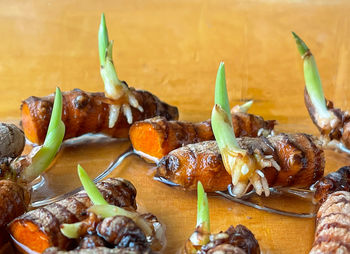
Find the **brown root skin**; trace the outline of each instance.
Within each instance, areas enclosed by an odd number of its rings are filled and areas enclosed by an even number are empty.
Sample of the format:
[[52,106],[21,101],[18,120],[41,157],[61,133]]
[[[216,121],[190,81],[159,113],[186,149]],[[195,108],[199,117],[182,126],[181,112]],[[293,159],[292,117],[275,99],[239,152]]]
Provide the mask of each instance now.
[[350,253],[350,215],[350,192],[344,191],[337,191],[332,193],[326,198],[324,202],[320,207],[317,214],[315,235],[315,239],[310,254],[327,253]]
[[[72,244],[72,240],[64,237],[60,231],[60,225],[64,223],[74,223],[83,220],[87,217],[86,211],[92,204],[85,191],[82,191],[73,196],[63,200],[29,212],[13,220],[9,225],[9,229],[10,233],[14,239],[31,249],[40,253],[50,246],[56,246],[62,249],[66,249]],[[128,181],[120,178],[111,178],[98,183],[96,185],[108,203],[118,206],[132,209],[136,209],[135,196],[136,198],[136,190],[132,184]]]
[[[88,93],[78,89],[75,89],[71,91],[62,93],[63,99],[63,112],[62,119],[66,127],[64,140],[75,137],[88,133],[102,133],[115,138],[127,138],[130,125],[125,117],[121,112],[113,128],[108,128],[109,118],[109,106],[119,102],[106,98],[103,93]],[[42,144],[45,138],[52,110],[54,97],[53,94],[45,97],[40,98],[32,96],[23,101],[21,106],[22,126],[27,139],[33,143]],[[145,111],[142,112],[135,108],[132,108],[133,121],[137,121],[157,116],[162,116],[169,120],[173,120],[178,118],[178,112],[177,108],[160,101],[156,96],[146,91],[132,89],[132,92]]]
[[206,192],[223,191],[227,189],[227,187],[231,182],[231,177],[224,168],[219,150],[215,141],[206,141],[200,143],[192,144],[173,150],[158,163],[156,176],[164,178],[179,185],[187,190],[196,190],[198,181],[201,181]]
[[6,226],[10,221],[26,212],[30,199],[30,195],[28,191],[24,188],[15,182],[8,180],[0,180],[0,195],[1,199],[0,206],[0,228]]
[[141,251],[142,250],[136,250],[133,248],[116,248],[112,249],[105,247],[98,247],[94,249],[84,249],[68,251],[63,251],[59,250],[59,248],[54,247],[48,249],[43,252],[43,254],[151,254],[153,253],[150,249]]
[[346,191],[350,192],[350,168],[349,166],[345,166],[334,172],[328,174],[321,179],[315,184],[314,189],[315,189],[314,200],[318,203],[322,204],[327,198],[327,196],[337,191]]
[[98,224],[97,229],[97,234],[101,237],[107,242],[116,247],[123,248],[134,247],[140,250],[144,250],[149,248],[149,244],[144,233],[137,225],[133,220],[127,217],[123,216],[115,216],[113,217],[105,218],[102,222]]
[[20,156],[24,148],[25,144],[25,137],[23,131],[13,124],[0,123],[0,159],[5,157],[14,158]]
[[87,235],[82,238],[81,239],[79,243],[79,248],[82,249],[94,249],[98,247],[104,247],[105,245],[105,243],[102,238],[101,238],[95,234],[91,234],[93,235]]
[[11,124],[0,123],[0,179],[9,179],[16,180],[16,174],[11,168],[13,162],[15,158],[19,157],[23,151],[25,144],[25,137],[23,131],[16,126]]
[[[130,139],[135,150],[141,152],[159,160],[173,150],[185,145],[215,139],[211,126],[210,120],[197,123],[178,121],[169,121],[163,117],[156,117],[153,118],[137,122],[132,125],[129,132]],[[265,121],[262,117],[246,113],[237,112],[232,114],[232,118],[235,135],[238,137],[243,137],[248,136],[253,137],[257,137],[261,129],[265,130],[265,132],[271,132],[276,124],[275,120]]]
[[184,249],[183,254],[192,254],[192,250],[197,249],[195,250],[199,251],[194,253],[206,254],[223,253],[233,253],[242,254],[246,253],[253,254],[260,254],[260,248],[259,244],[254,235],[249,229],[242,225],[238,225],[235,227],[231,226],[224,232],[222,231],[217,234],[211,234],[209,237],[210,241],[208,244],[201,246],[191,246],[191,242],[187,241]]
[[[250,138],[246,137],[237,139],[240,146],[250,154],[257,153],[263,158],[269,158],[277,163],[280,168],[279,171],[270,166],[262,169],[269,186],[279,186],[284,187],[291,186],[301,188],[307,188],[323,176],[325,160],[323,152],[315,143],[313,138],[306,134],[284,134],[283,133],[267,138],[263,137],[255,138]],[[179,185],[188,190],[195,190],[198,181],[201,181],[206,192],[209,192],[226,190],[231,181],[231,177],[225,170],[219,150],[215,141],[207,141],[199,143],[185,146],[172,151],[159,162],[156,175]]]
[[[162,226],[156,217],[150,213],[139,215],[139,219],[143,219],[149,226],[151,230],[151,234],[146,238],[145,232],[137,225],[135,221],[128,217],[122,216],[116,216],[103,219],[97,215],[89,211],[88,217],[79,222],[79,227],[76,229],[78,237],[72,240],[72,246],[77,246],[82,249],[87,249],[100,247],[119,248],[132,248],[136,250],[143,250],[147,251],[150,248],[155,251],[160,251],[164,245],[164,242],[159,237],[165,237],[164,231],[160,231]],[[61,225],[62,228],[65,225]]]
[[334,149],[339,149],[334,147],[329,143],[332,141],[337,141],[344,145],[348,149],[350,149],[350,116],[347,112],[337,108],[334,108],[333,102],[327,100],[327,108],[330,112],[332,116],[330,121],[323,124],[325,126],[321,126],[322,119],[319,118],[317,113],[313,105],[306,89],[304,91],[304,101],[307,109],[312,121],[318,129],[325,143],[323,147],[327,147]]

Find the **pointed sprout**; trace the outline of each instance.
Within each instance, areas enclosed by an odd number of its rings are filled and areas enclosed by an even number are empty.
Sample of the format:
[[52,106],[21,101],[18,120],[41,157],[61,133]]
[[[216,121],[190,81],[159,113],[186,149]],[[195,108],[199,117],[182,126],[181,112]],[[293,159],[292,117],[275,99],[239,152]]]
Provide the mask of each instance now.
[[248,111],[251,107],[253,103],[253,100],[250,100],[241,105],[235,105],[231,110],[231,114],[240,113],[247,113]]
[[[225,66],[223,62],[220,62],[220,64],[217,73],[215,88],[215,104],[219,104],[227,114],[229,119],[231,119],[230,111],[229,100],[227,92],[226,83]],[[231,121],[230,120],[232,126],[232,119]]]
[[259,154],[250,154],[245,150],[240,148],[235,136],[232,124],[232,120],[229,109],[229,105],[226,87],[224,64],[221,62],[217,75],[215,93],[215,104],[212,112],[211,121],[213,132],[221,154],[223,163],[226,170],[231,176],[233,185],[232,194],[237,197],[241,197],[247,192],[250,183],[254,186],[256,193],[260,195],[264,191],[265,195],[269,195],[268,184],[261,185],[263,181],[265,184],[265,176],[258,174],[258,170],[262,168],[264,164],[264,162]]
[[99,55],[101,67],[105,65],[106,57],[106,52],[109,42],[108,36],[108,32],[106,27],[105,16],[102,12],[98,35],[99,47]]
[[107,95],[115,99],[118,99],[118,92],[121,92],[117,89],[121,89],[123,85],[121,81],[120,81],[118,77],[113,63],[112,56],[113,41],[109,41],[105,18],[105,14],[101,14],[101,22],[99,27],[98,38],[99,55],[101,68],[100,69],[101,75],[104,82],[105,88]]
[[197,228],[198,226],[202,228],[204,232],[209,233],[210,233],[210,223],[209,208],[207,195],[204,190],[203,186],[200,181],[199,181],[197,185]]
[[47,169],[55,157],[59,149],[64,137],[65,131],[65,125],[61,119],[62,115],[62,95],[60,90],[57,86],[52,113],[48,129],[44,143],[32,158],[32,163],[21,171],[20,176],[21,179],[27,181],[25,182],[30,182],[40,175],[45,169]]
[[104,198],[94,183],[89,177],[84,169],[79,165],[78,166],[78,172],[79,178],[87,194],[91,200],[95,205],[108,205],[108,203]]
[[310,97],[312,103],[319,116],[326,119],[331,117],[331,115],[327,108],[324,94],[320,77],[316,63],[315,59],[310,50],[305,43],[301,40],[299,36],[292,32],[294,38],[296,42],[298,50],[303,60],[304,76],[307,91]]
[[232,120],[230,112],[230,108],[229,103],[226,86],[225,70],[224,63],[221,62],[218,70],[217,75],[215,89],[215,104],[212,112],[211,121],[213,132],[218,145],[221,152],[225,149],[229,149],[238,153],[242,153],[243,151],[239,146],[236,140],[232,124]]
[[248,112],[248,111],[251,107],[253,103],[253,100],[250,100],[248,101],[243,104],[239,106],[240,112],[244,113]]
[[196,229],[191,236],[190,235],[189,241],[186,245],[187,252],[192,253],[197,253],[196,250],[195,246],[202,246],[206,244],[210,241],[209,237],[210,233],[210,222],[209,209],[207,195],[204,190],[203,186],[200,181],[199,181],[197,185],[197,222]]
[[104,14],[101,14],[101,21],[98,36],[99,47],[100,69],[100,73],[104,83],[105,91],[107,97],[115,100],[119,100],[120,105],[117,103],[110,105],[109,114],[109,128],[113,128],[118,119],[120,110],[121,108],[123,111],[123,113],[126,117],[129,124],[133,123],[133,118],[130,106],[137,108],[139,111],[143,112],[143,109],[131,91],[128,87],[126,83],[119,80],[113,61],[112,57],[113,41],[109,41],[105,18]]

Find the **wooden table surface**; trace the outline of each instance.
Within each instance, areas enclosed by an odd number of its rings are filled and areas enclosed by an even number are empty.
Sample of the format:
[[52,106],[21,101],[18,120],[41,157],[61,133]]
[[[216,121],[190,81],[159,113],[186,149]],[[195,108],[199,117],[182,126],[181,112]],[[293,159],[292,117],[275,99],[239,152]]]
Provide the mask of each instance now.
[[[136,88],[149,90],[163,100],[178,107],[181,120],[199,121],[209,118],[213,103],[216,72],[220,61],[224,61],[226,65],[227,82],[231,106],[248,99],[255,99],[251,112],[279,121],[278,131],[300,131],[317,134],[303,104],[303,90],[304,86],[301,60],[290,32],[294,31],[304,39],[312,50],[317,60],[326,96],[336,102],[336,106],[348,108],[350,57],[350,24],[349,19],[350,3],[346,1],[287,1],[189,0],[165,1],[160,0],[138,1],[134,0],[104,1],[19,1],[1,0],[0,5],[0,84],[0,121],[19,123],[19,107],[22,100],[32,95],[43,96],[53,92],[57,85],[63,90],[79,88],[89,91],[103,91],[103,84],[100,77],[97,44],[97,32],[101,13],[105,11],[110,38],[114,40],[114,58],[119,77]],[[168,187],[152,179],[154,166],[135,156],[131,156],[111,175],[125,177],[134,183],[138,191],[137,199],[140,209],[152,212],[166,225],[168,243],[165,253],[176,253],[195,227],[196,195]],[[226,230],[229,225],[243,224],[250,228],[258,240],[264,253],[307,253],[313,241],[314,219],[299,219],[266,213],[215,197],[209,197],[212,231]],[[128,144],[124,142],[109,141],[107,145],[95,144],[90,145],[78,144],[65,147],[53,167],[56,186],[69,189],[78,180],[67,176],[75,174],[76,164],[80,163],[91,172],[105,168]],[[350,162],[344,155],[326,152],[326,172],[332,171]]]

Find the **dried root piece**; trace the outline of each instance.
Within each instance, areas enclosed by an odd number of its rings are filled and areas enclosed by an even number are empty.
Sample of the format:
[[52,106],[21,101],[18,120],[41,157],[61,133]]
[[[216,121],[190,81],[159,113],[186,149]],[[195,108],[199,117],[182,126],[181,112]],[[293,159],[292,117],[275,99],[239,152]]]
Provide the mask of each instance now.
[[328,196],[324,203],[320,207],[318,211],[317,216],[315,238],[313,246],[309,254],[337,253],[350,253],[350,206],[350,192],[342,191],[336,191]]

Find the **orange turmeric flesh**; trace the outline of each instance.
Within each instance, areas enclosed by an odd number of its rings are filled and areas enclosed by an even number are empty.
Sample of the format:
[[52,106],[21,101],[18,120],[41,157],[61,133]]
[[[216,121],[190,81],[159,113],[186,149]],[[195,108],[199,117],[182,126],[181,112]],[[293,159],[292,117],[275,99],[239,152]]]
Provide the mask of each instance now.
[[[211,126],[210,120],[197,123],[178,121],[169,121],[162,117],[156,117],[134,123],[131,127],[129,133],[130,139],[135,150],[142,155],[145,155],[155,160],[159,160],[173,150],[185,145],[210,140],[214,140],[214,135]],[[235,134],[238,137],[243,137],[247,136],[252,137],[256,137],[263,132],[270,133],[273,129],[276,121],[264,121],[264,119],[259,116],[246,113],[237,112],[232,114],[232,118]]]
[[19,242],[25,246],[31,246],[31,250],[41,253],[51,245],[50,240],[46,234],[42,232],[38,226],[29,221],[22,221],[11,224],[10,229],[13,233],[14,232],[12,236]]
[[[120,113],[117,121],[113,127],[109,129],[109,115],[110,105],[120,105],[116,102],[105,97],[103,93],[88,93],[78,89],[75,89],[71,91],[62,93],[63,99],[63,110],[62,119],[66,127],[65,135],[64,139],[67,139],[80,136],[87,133],[102,133],[115,138],[127,138],[130,125],[124,115]],[[40,98],[32,96],[23,101],[21,108],[22,127],[28,140],[37,144],[42,144],[45,138],[52,110],[54,97],[53,94],[45,97]],[[134,121],[137,121],[157,116],[162,116],[169,120],[174,120],[178,118],[178,112],[177,108],[169,105],[161,101],[154,95],[146,91],[137,90],[131,89],[132,93],[138,101],[144,112],[142,112],[135,108],[131,108]]]
[[[249,137],[237,138],[240,147],[249,153],[258,155],[266,160],[266,166],[260,169],[267,181],[269,187],[289,187],[308,188],[323,176],[325,162],[323,151],[317,145],[315,140],[309,135],[300,133],[294,134],[284,134],[282,133],[268,138],[262,137],[253,138]],[[156,176],[167,180],[181,186],[187,190],[195,190],[198,182],[201,181],[206,192],[210,192],[226,190],[231,181],[231,177],[225,169],[219,149],[215,141],[205,141],[194,144],[190,144],[174,150],[160,160],[157,166],[157,171]],[[271,164],[267,163],[271,160]]]

